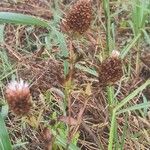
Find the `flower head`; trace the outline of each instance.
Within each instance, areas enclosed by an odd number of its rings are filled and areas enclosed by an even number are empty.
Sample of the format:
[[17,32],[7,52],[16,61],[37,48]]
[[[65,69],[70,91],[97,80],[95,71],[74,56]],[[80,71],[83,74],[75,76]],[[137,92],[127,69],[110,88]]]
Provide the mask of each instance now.
[[68,13],[66,18],[66,22],[68,26],[72,31],[77,32],[81,34],[86,31],[89,27],[92,19],[92,9],[91,2],[87,0],[80,0],[75,4],[74,4],[69,13]]
[[122,66],[122,62],[120,58],[119,59],[119,55],[120,55],[118,51],[113,51],[111,55],[112,56],[103,61],[99,68],[99,82],[101,86],[103,85],[107,85],[112,84],[119,80],[122,76],[123,75]]
[[16,114],[18,115],[22,115],[26,114],[30,111],[31,105],[31,96],[30,92],[29,85],[26,81],[25,83],[21,78],[20,81],[17,81],[13,80],[9,83],[8,84],[6,87],[6,91],[5,92],[7,101],[11,110]]

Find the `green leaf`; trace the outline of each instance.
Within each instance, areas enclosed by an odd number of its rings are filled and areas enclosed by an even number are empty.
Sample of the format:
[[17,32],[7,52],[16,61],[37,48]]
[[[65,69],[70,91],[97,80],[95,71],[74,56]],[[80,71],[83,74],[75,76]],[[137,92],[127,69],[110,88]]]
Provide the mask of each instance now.
[[21,14],[17,13],[4,12],[0,12],[0,21],[1,25],[3,23],[11,23],[15,24],[28,25],[33,25],[40,26],[48,28],[49,26],[48,22],[46,20],[40,19],[36,17],[28,15]]
[[4,40],[4,31],[5,25],[0,24],[0,44],[3,44]]
[[121,53],[120,57],[121,55],[121,59],[125,59],[124,58],[128,53],[130,50],[136,43],[141,36],[141,33],[140,33],[135,37],[134,37],[128,45],[124,47],[124,48],[121,52]]
[[147,32],[147,31],[143,29],[142,31],[143,31],[145,38],[146,42],[150,45],[150,36]]
[[123,150],[124,149],[124,145],[126,140],[125,140],[127,135],[128,123],[128,118],[127,120],[128,116],[126,113],[125,117],[124,121],[125,119],[125,123],[123,127],[123,131],[120,144],[119,146],[121,147],[117,149]]
[[[148,101],[145,95],[142,95],[143,103],[147,103]],[[146,117],[148,113],[148,108],[144,108],[143,113],[144,111],[144,116]]]
[[9,108],[8,105],[4,105],[3,107],[2,105],[1,114],[4,119],[7,117]]
[[117,111],[122,107],[128,102],[132,99],[137,95],[140,94],[138,93],[145,89],[149,84],[150,86],[150,80],[147,80],[146,82],[134,91],[121,101],[115,108],[116,112]]
[[64,68],[64,75],[66,76],[69,72],[69,64],[67,60],[64,60],[64,64],[63,62]]
[[12,147],[9,137],[5,124],[5,123],[1,114],[0,115],[0,148],[4,148],[1,150],[5,149],[3,150],[12,150]]
[[125,109],[123,109],[117,112],[118,115],[122,113],[124,113],[128,111],[132,111],[137,110],[144,108],[149,108],[150,106],[150,102],[148,102],[146,103],[138,104]]
[[98,73],[94,70],[88,67],[83,66],[79,64],[76,64],[75,67],[76,68],[88,73],[97,77],[98,77]]
[[[51,129],[52,134],[54,135],[56,139],[56,143],[64,147],[65,148],[66,148],[67,142],[67,140],[63,137],[62,137],[56,133],[57,132]],[[68,150],[79,150],[79,148],[75,145],[72,143],[70,143]]]
[[58,44],[59,42],[59,47],[61,51],[60,52],[60,56],[63,57],[68,57],[68,53],[69,55],[66,41],[64,34],[62,32],[58,31],[58,29],[52,26],[51,27],[52,31],[52,35],[53,33],[56,37]]
[[[109,136],[108,150],[112,150],[113,148],[114,137],[114,133],[116,126],[115,127],[116,119],[116,115],[118,114],[117,110],[118,111],[121,113],[123,113],[121,112],[125,110],[121,110],[119,111],[120,108],[123,107],[123,106],[137,95],[150,84],[150,80],[147,80],[145,83],[135,90],[125,98],[113,109],[112,114],[111,124]],[[129,109],[133,110],[137,108],[140,109],[140,108],[144,108],[145,106],[146,105],[142,106],[144,105],[141,105],[137,106],[133,107],[135,106],[133,106],[127,109],[129,110]],[[148,102],[147,104],[149,105]]]
[[112,150],[114,138],[114,134],[116,126],[115,127],[116,123],[116,113],[115,108],[112,112],[111,124],[109,136],[108,149],[108,150]]

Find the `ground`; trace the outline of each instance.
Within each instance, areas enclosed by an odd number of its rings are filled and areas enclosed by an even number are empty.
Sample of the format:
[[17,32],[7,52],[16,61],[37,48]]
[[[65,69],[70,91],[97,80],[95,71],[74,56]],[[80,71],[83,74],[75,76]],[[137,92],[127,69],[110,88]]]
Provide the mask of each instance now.
[[[110,144],[109,138],[111,133],[113,109],[131,94],[131,100],[123,106],[122,110],[126,112],[116,115],[116,119],[113,142],[113,149],[136,150],[148,150],[150,146],[150,109],[147,107],[138,107],[138,104],[145,103],[149,104],[150,94],[150,86],[144,87],[144,90],[140,91],[132,97],[134,91],[141,87],[150,77],[150,43],[149,36],[150,30],[149,13],[150,15],[149,7],[144,9],[149,12],[144,21],[145,25],[140,27],[147,33],[141,33],[137,30],[135,20],[131,17],[134,13],[133,8],[135,4],[134,0],[130,1],[110,0],[110,15],[106,14],[104,4],[106,1],[93,0],[92,3],[93,10],[91,27],[83,35],[74,34],[70,31],[66,31],[64,24],[64,18],[71,6],[76,1],[62,0],[58,1],[48,0],[2,0],[0,3],[0,11],[21,13],[38,17],[48,21],[58,28],[60,37],[57,38],[54,31],[49,31],[43,27],[32,26],[28,25],[5,24],[0,25],[0,39],[1,43],[0,48],[0,74],[1,91],[0,100],[0,108],[4,105],[6,105],[5,88],[8,82],[13,78],[22,79],[29,82],[33,104],[31,111],[27,116],[16,116],[10,109],[8,113],[5,121],[12,144],[18,150],[67,149],[67,144],[60,144],[60,140],[65,140],[69,143],[73,143],[77,147],[84,150],[106,150]],[[128,52],[122,59],[122,64],[123,75],[120,80],[109,86],[101,86],[98,75],[100,66],[103,60],[109,57],[108,50],[117,50],[122,53]],[[108,24],[107,16],[111,17],[111,25],[112,39],[108,38]],[[68,49],[69,56],[64,56],[63,49]],[[133,107],[130,111],[130,106],[135,106],[136,110]],[[133,39],[139,36],[138,40]]]

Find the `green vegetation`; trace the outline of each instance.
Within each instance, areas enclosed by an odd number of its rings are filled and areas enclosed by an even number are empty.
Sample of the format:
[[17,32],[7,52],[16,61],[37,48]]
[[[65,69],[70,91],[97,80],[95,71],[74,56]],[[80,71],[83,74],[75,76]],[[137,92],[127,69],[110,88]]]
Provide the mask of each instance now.
[[[110,150],[137,149],[148,149],[150,146],[150,123],[148,119],[150,110],[150,103],[148,98],[150,94],[150,78],[146,79],[140,76],[143,64],[140,59],[142,51],[150,48],[150,0],[135,0],[123,2],[119,0],[103,0],[102,3],[98,1],[93,3],[93,18],[90,29],[85,33],[81,35],[63,31],[63,21],[66,10],[70,8],[70,4],[66,5],[61,2],[56,1],[47,8],[52,11],[53,17],[51,20],[37,16],[15,12],[0,12],[0,84],[1,91],[0,102],[0,150],[9,150],[16,149],[25,150],[37,148],[39,150],[44,146],[49,150],[61,150],[66,149],[70,150],[87,149],[91,150],[106,149]],[[20,79],[26,80],[30,83],[31,93],[33,101],[33,107],[30,114],[22,117],[14,115],[8,107],[7,101],[5,95],[5,89],[8,82],[12,79]],[[102,61],[109,57],[114,49],[117,49],[123,62],[123,75],[120,80],[113,84],[102,87],[100,87],[98,79],[99,73],[98,69]],[[20,5],[19,1],[15,6]]]

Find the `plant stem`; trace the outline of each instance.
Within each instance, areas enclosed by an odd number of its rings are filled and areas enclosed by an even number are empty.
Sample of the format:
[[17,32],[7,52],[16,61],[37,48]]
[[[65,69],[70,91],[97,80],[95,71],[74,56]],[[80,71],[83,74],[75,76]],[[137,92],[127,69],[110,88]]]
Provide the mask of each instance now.
[[106,33],[107,47],[108,53],[106,54],[110,54],[111,52],[112,43],[110,42],[112,42],[111,31],[111,20],[110,13],[110,9],[109,2],[110,4],[109,0],[103,0],[103,5],[105,14],[106,22]]
[[138,77],[139,75],[139,70],[140,56],[140,46],[139,39],[137,45],[137,49],[136,62],[136,73]]
[[107,86],[107,90],[108,98],[108,102],[109,106],[112,106],[114,103],[114,90],[113,86]]
[[110,129],[109,140],[108,150],[112,150],[113,148],[114,134],[115,129],[116,117],[116,110],[114,109],[112,113],[111,125]]

